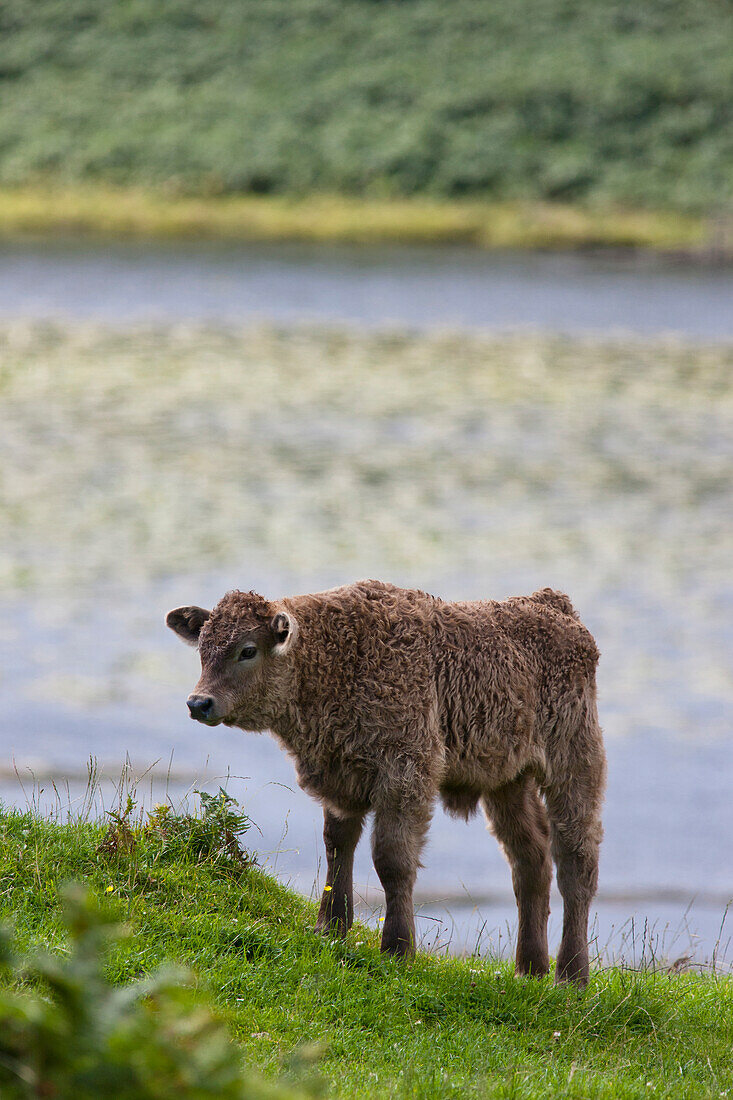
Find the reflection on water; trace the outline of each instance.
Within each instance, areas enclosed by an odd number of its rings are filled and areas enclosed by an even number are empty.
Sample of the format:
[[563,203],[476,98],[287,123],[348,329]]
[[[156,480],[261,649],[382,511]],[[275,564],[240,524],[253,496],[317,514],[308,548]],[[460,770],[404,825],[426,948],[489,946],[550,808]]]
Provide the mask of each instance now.
[[[0,328],[0,461],[3,711],[1,742],[6,763],[0,798],[24,803],[10,761],[48,777],[78,773],[91,753],[114,771],[127,753],[139,764],[172,760],[171,788],[178,797],[198,774],[248,776],[230,782],[262,829],[261,851],[302,889],[310,891],[320,851],[318,808],[293,786],[292,766],[269,738],[194,727],[185,717],[184,699],[196,676],[196,657],[164,630],[163,614],[176,603],[212,603],[228,586],[253,587],[273,597],[371,575],[429,588],[447,597],[499,597],[548,584],[568,590],[600,643],[600,709],[609,747],[610,775],[598,918],[601,940],[633,913],[679,927],[689,898],[699,897],[688,919],[708,956],[733,886],[732,624],[733,348],[689,346],[672,341],[599,343],[544,337],[449,336],[184,326],[123,329],[22,323]],[[419,885],[434,906],[443,897],[465,937],[473,936],[470,895],[492,928],[511,918],[507,870],[479,820],[467,826],[437,816]],[[357,871],[363,886],[375,884],[365,844]]]

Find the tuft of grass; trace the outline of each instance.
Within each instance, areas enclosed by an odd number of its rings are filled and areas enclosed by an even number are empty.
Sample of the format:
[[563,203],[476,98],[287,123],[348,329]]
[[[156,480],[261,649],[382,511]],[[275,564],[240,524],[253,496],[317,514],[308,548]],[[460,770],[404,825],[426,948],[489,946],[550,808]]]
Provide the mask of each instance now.
[[700,215],[670,211],[541,202],[411,198],[376,198],[315,194],[304,197],[253,195],[185,196],[134,187],[118,188],[102,185],[81,184],[74,186],[37,186],[0,190],[0,237],[71,235],[115,238],[333,242],[360,244],[404,243],[419,244],[468,244],[487,249],[576,249],[593,247],[645,249],[693,255],[726,255],[733,245]]
[[[662,1097],[687,1098],[726,1095],[733,1087],[733,979],[724,976],[607,970],[594,973],[587,992],[514,977],[510,965],[490,959],[462,959],[420,954],[409,964],[380,955],[376,933],[357,925],[344,942],[312,935],[316,909],[250,861],[223,859],[215,844],[208,856],[192,847],[166,848],[164,823],[172,810],[144,823],[125,820],[134,842],[104,851],[105,826],[83,821],[62,825],[7,810],[0,815],[0,919],[13,919],[17,945],[26,951],[41,945],[59,954],[68,951],[68,933],[62,919],[61,892],[65,881],[78,880],[130,930],[130,935],[112,946],[105,971],[109,981],[121,985],[148,975],[168,959],[183,963],[198,973],[197,987],[210,993],[248,1062],[267,1075],[280,1074],[293,1049],[304,1043],[320,1043],[324,1052],[319,1069],[332,1097]],[[239,814],[220,798],[213,812]]]

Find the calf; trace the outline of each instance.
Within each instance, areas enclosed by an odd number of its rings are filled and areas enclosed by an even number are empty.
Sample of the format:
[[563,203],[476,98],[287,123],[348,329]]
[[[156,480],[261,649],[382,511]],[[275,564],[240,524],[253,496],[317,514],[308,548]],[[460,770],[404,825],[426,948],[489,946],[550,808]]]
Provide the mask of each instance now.
[[327,877],[316,929],[345,933],[353,921],[352,859],[367,813],[373,812],[372,848],[374,864],[387,898],[381,949],[401,955],[415,950],[413,891],[420,856],[437,796],[450,813],[468,819],[480,804],[510,863],[519,916],[516,973],[543,976],[549,969],[547,927],[553,855],[564,906],[563,930],[555,978],[586,984],[589,970],[587,935],[589,906],[596,890],[605,759],[596,706],[595,671],[598,649],[565,595],[549,589],[504,601],[447,602],[424,593],[370,580],[319,593],[268,601],[253,592],[228,592],[212,611],[193,606],[170,611],[166,624],[200,652],[202,675],[187,703],[191,717],[207,725],[223,724],[253,731],[271,730],[294,760],[300,786],[323,803]]

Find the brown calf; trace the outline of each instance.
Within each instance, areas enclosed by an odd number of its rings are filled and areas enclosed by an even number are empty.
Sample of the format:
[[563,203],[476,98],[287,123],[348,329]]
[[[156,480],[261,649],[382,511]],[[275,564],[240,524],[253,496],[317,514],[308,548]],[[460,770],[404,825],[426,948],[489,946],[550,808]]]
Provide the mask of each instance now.
[[327,877],[317,924],[318,930],[344,933],[353,921],[353,856],[367,813],[373,812],[372,848],[374,864],[387,898],[381,949],[403,955],[415,949],[413,891],[419,859],[437,796],[449,812],[467,819],[480,804],[510,863],[519,916],[516,968],[519,974],[545,975],[549,968],[547,925],[553,855],[564,905],[563,931],[555,978],[588,982],[587,923],[590,903],[596,891],[605,759],[596,706],[595,673],[598,649],[566,596],[549,589],[506,601],[446,602],[422,592],[366,580],[343,588],[269,602],[255,593],[229,592],[212,611],[187,606],[170,612],[166,624],[201,653],[202,675],[188,702],[191,717],[211,726],[221,722],[247,730],[271,730],[294,759],[299,785],[323,803]]

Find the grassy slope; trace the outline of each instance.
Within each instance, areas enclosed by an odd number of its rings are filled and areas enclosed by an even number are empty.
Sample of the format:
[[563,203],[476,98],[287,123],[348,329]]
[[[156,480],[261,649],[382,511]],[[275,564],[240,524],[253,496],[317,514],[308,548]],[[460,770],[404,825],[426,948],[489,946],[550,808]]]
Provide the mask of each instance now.
[[619,205],[714,214],[730,205],[733,158],[733,53],[733,8],[723,0],[644,0],[632,6],[587,0],[523,0],[511,5],[494,0],[402,0],[398,4],[368,0],[136,0],[121,5],[98,0],[9,0],[0,7],[0,187],[56,183],[155,188],[185,194],[340,194],[378,199],[405,197],[589,204],[607,210]]
[[139,838],[133,854],[106,858],[96,852],[102,829],[90,824],[62,826],[6,812],[0,816],[0,919],[13,918],[20,948],[42,943],[61,948],[58,887],[65,879],[81,880],[116,907],[132,928],[132,936],[115,948],[109,965],[115,980],[130,980],[169,958],[192,964],[223,1011],[251,1064],[276,1073],[282,1056],[304,1041],[319,1040],[327,1047],[320,1067],[332,1095],[342,1097],[412,1096],[417,1097],[718,1097],[733,1088],[733,980],[704,976],[629,975],[614,970],[595,975],[585,995],[544,982],[516,981],[505,963],[420,956],[409,966],[379,956],[374,933],[355,927],[346,945],[313,937],[314,907],[257,869],[235,871],[215,864],[165,859],[154,842]]

